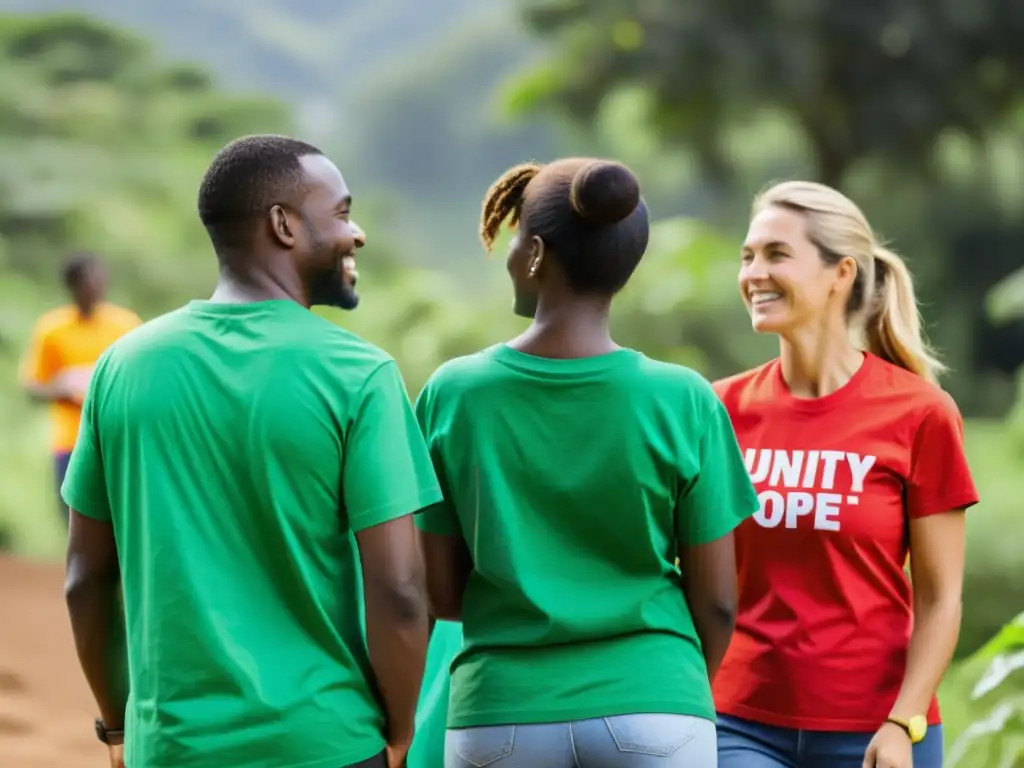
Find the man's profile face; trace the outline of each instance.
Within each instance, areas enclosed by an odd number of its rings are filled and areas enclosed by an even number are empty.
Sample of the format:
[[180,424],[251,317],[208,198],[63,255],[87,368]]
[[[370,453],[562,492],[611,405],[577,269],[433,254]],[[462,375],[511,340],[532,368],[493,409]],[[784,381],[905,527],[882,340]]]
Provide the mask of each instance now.
[[345,310],[354,310],[360,301],[355,288],[358,277],[356,266],[356,251],[365,244],[365,234],[351,218],[352,197],[341,173],[331,161],[321,155],[310,155],[301,160],[307,182],[307,194],[300,211],[302,218],[306,252],[301,269],[305,277],[310,304],[336,307]]

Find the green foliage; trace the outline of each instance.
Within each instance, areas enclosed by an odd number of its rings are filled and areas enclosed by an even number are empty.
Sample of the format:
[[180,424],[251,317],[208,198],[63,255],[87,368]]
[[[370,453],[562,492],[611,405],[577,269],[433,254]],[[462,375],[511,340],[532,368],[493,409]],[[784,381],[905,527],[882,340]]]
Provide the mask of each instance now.
[[1006,422],[973,420],[965,424],[965,442],[969,461],[982,502],[967,513],[967,535],[963,617],[958,656],[974,652],[1021,609],[1019,574],[1024,573],[1024,552],[1015,536],[1007,534],[1020,528],[1020,477],[1024,467],[1024,450],[1020,438]]
[[591,120],[608,92],[624,85],[642,82],[653,96],[648,117],[668,142],[682,142],[696,149],[713,175],[726,174],[730,164],[721,130],[767,108],[779,108],[791,114],[811,145],[819,177],[835,185],[858,158],[880,156],[898,167],[922,169],[935,140],[950,127],[978,139],[1014,107],[1021,88],[1024,57],[1016,41],[1024,27],[1024,16],[1005,13],[1001,0],[979,0],[970,4],[870,4],[828,0],[751,4],[742,0],[722,0],[714,3],[553,0],[529,0],[523,4],[527,23],[540,35],[557,43],[557,53],[523,82],[522,104],[555,108]]
[[622,342],[640,349],[655,357],[692,366],[714,379],[748,368],[752,361],[767,360],[776,353],[775,339],[757,336],[750,331],[749,320],[740,300],[737,283],[738,260],[734,243],[706,225],[692,219],[672,218],[657,222],[652,228],[650,244],[643,263],[616,303],[612,314],[616,331]]
[[1023,612],[971,658],[952,671],[945,684],[943,701],[949,747],[945,764],[946,768],[1021,768],[1024,764],[1024,614]]
[[988,296],[986,304],[988,312],[996,322],[1007,322],[1024,318],[1024,267],[1011,274],[994,287]]

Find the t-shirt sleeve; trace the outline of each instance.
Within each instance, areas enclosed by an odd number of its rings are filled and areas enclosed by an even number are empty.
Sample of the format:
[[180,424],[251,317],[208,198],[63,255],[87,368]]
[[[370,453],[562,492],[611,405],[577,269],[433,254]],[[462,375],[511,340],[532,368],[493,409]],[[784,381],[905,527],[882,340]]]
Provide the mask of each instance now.
[[61,495],[67,506],[84,515],[102,521],[111,521],[111,509],[100,438],[99,419],[99,404],[103,398],[102,360],[97,366],[97,371],[91,380],[84,400],[78,437],[72,453],[61,489]]
[[741,522],[754,514],[760,505],[748,475],[728,413],[720,400],[714,398],[705,421],[704,428],[698,447],[698,471],[681,494],[676,506],[676,534],[681,544],[700,545],[719,539],[734,530]]
[[429,533],[452,536],[462,536],[462,531],[453,503],[442,453],[440,436],[436,432],[436,421],[433,417],[434,401],[432,385],[430,381],[417,398],[415,409],[417,419],[426,441],[433,465],[444,498],[438,503],[433,505],[416,518],[416,524],[422,530]]
[[342,489],[344,505],[352,531],[359,531],[418,511],[438,502],[441,496],[424,440],[416,421],[402,378],[394,361],[388,361],[373,373],[363,387],[355,415],[347,429],[343,452]]
[[908,516],[915,518],[973,506],[979,498],[968,464],[964,447],[962,419],[953,400],[946,396],[926,412],[917,430],[913,443],[909,474],[906,484],[906,495]]
[[60,371],[61,365],[59,354],[49,329],[41,324],[35,328],[27,348],[20,362],[19,371],[19,377],[22,383],[46,384]]

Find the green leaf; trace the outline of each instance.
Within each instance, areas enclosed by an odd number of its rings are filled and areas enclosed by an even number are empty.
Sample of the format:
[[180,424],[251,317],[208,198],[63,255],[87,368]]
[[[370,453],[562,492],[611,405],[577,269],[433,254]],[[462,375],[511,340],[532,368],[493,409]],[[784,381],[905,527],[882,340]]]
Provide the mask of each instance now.
[[1023,267],[1002,280],[991,290],[986,298],[986,309],[990,317],[997,323],[1004,323],[1016,319],[1024,317],[1024,269]]
[[954,690],[959,689],[959,695],[967,697],[966,724],[953,742],[947,755],[946,768],[1019,768],[1024,762],[1024,613],[1022,613],[962,666],[959,679],[950,683]]

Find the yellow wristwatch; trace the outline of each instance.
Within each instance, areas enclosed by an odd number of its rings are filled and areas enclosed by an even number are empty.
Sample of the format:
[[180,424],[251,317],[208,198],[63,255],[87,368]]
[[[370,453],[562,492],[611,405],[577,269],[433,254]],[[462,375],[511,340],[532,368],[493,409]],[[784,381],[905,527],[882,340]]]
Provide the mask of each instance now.
[[923,715],[915,715],[906,720],[895,716],[888,716],[886,722],[896,725],[905,731],[913,744],[917,744],[925,738],[928,728],[927,718]]

